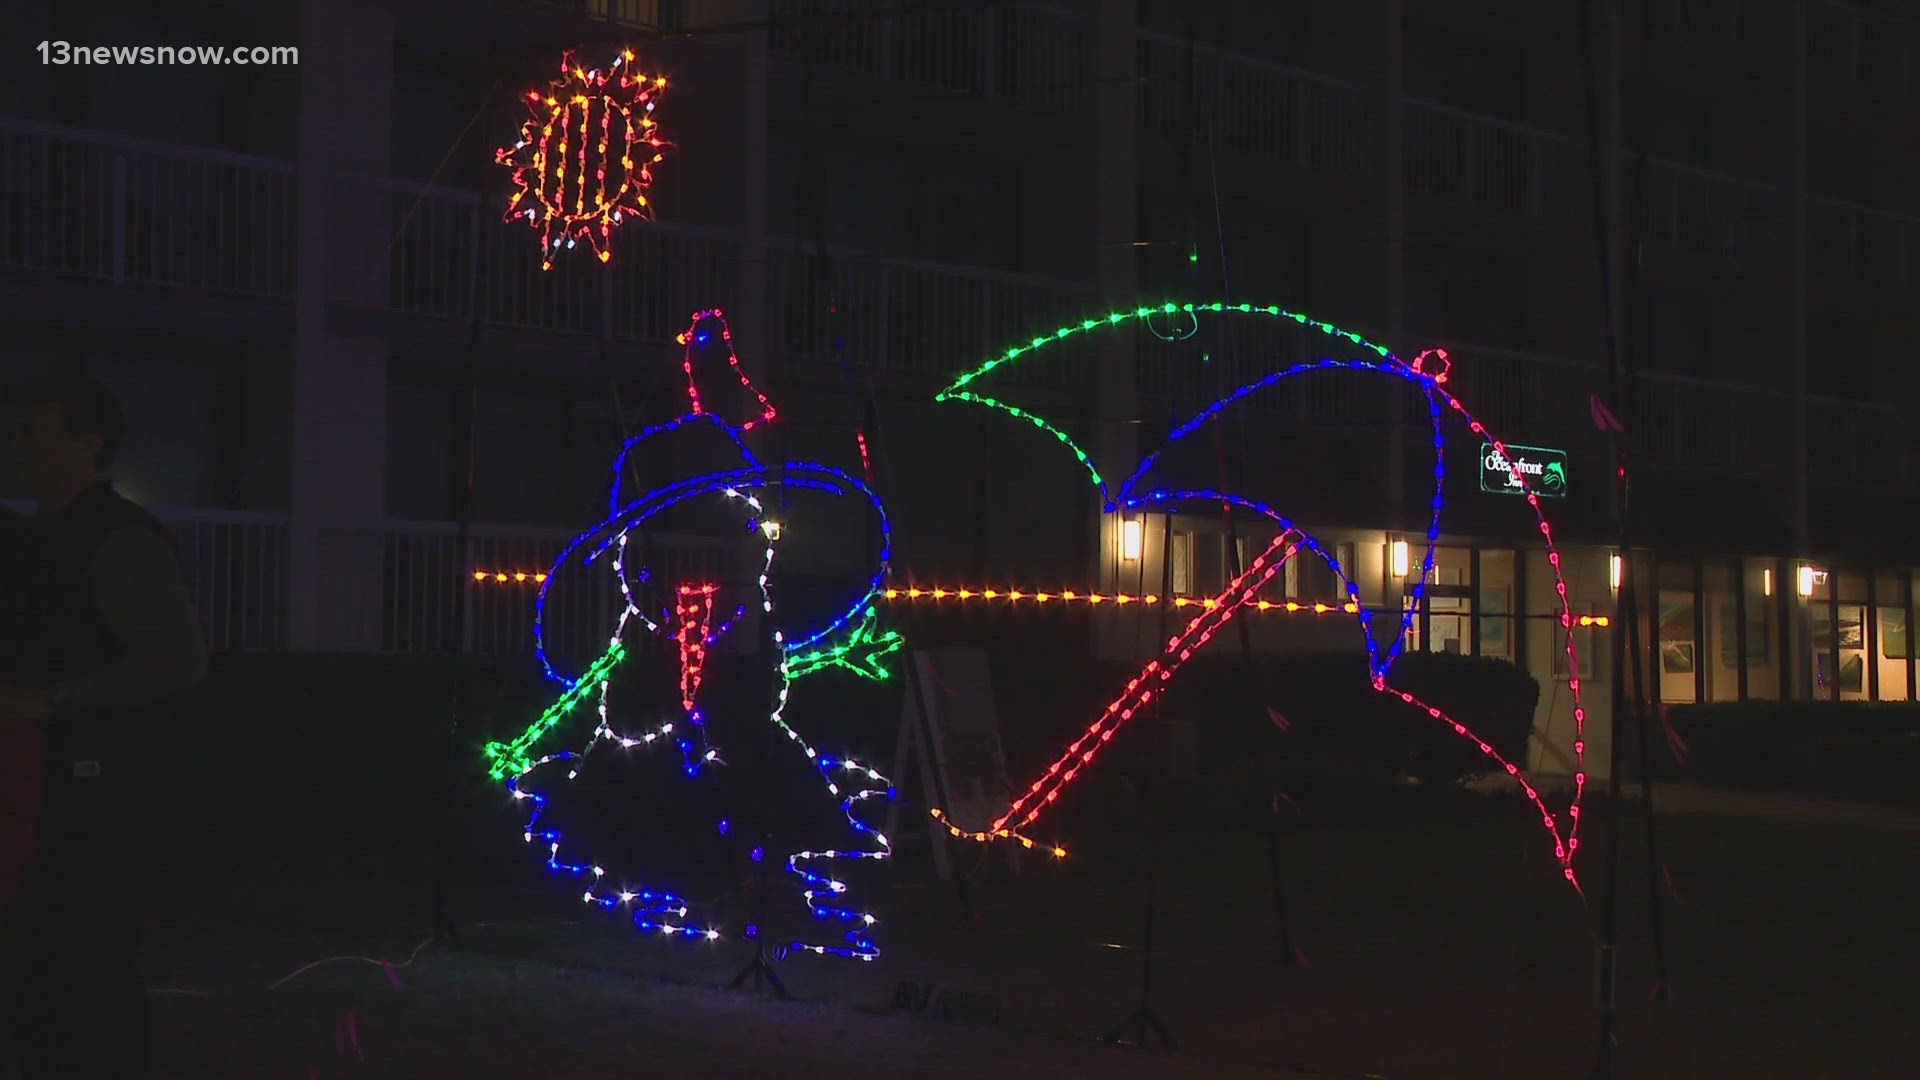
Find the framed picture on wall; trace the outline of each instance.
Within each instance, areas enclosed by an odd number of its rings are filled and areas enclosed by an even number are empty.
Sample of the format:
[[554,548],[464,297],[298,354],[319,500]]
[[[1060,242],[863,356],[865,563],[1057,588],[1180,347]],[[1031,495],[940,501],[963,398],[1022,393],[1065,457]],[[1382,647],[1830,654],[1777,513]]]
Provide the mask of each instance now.
[[1695,669],[1695,653],[1693,641],[1662,641],[1660,650],[1662,670],[1666,674],[1692,674]]
[[1863,618],[1865,609],[1856,605],[1841,605],[1838,626],[1838,647],[1843,650],[1855,650],[1864,648]]
[[1884,659],[1912,659],[1912,654],[1905,608],[1883,608],[1878,608],[1880,652]]

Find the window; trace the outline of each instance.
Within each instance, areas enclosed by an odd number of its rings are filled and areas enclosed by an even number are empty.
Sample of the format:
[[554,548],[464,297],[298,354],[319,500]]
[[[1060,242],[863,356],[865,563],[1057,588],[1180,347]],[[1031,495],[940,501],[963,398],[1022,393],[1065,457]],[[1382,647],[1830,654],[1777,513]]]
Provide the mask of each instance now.
[[1882,573],[1875,577],[1873,597],[1875,611],[1872,623],[1876,677],[1874,688],[1876,701],[1904,701],[1910,697],[1908,685],[1913,658],[1913,647],[1908,620],[1905,573]]
[[1194,558],[1194,533],[1190,531],[1174,531],[1171,536],[1171,593],[1176,596],[1192,596],[1195,575]]
[[1515,557],[1513,551],[1483,550],[1479,555],[1478,607],[1475,645],[1479,656],[1514,660],[1514,609]]
[[1658,595],[1657,624],[1658,666],[1661,701],[1673,703],[1689,703],[1696,700],[1696,667],[1695,600],[1692,591],[1661,589]]
[[1865,700],[1868,696],[1866,672],[1866,629],[1865,580],[1861,574],[1829,573],[1824,580],[1816,576],[1814,591],[1808,602],[1811,629],[1810,642],[1816,696],[1832,700]]
[[1407,648],[1464,655],[1472,652],[1473,591],[1472,550],[1462,548],[1436,548],[1421,600],[1425,611],[1414,608],[1415,598],[1412,594],[1419,568],[1410,566],[1412,573],[1404,586],[1403,611],[1413,611],[1412,621],[1408,627]]

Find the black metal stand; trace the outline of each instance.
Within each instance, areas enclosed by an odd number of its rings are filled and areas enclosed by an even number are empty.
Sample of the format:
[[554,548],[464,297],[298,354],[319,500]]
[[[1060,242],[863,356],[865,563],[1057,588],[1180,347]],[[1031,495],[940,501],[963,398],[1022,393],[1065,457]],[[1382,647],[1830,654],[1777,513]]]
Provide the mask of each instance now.
[[730,991],[742,989],[750,978],[753,990],[758,993],[769,987],[777,998],[786,999],[789,994],[774,969],[767,949],[765,920],[767,907],[768,886],[765,847],[768,837],[763,837],[756,865],[751,922],[754,953],[748,963],[723,989]]
[[[1647,845],[1652,948],[1656,972],[1656,994],[1668,990],[1664,932],[1659,891],[1659,867],[1649,755],[1651,697],[1643,675],[1637,574],[1633,567],[1634,518],[1631,507],[1631,450],[1628,435],[1635,414],[1629,355],[1616,324],[1612,258],[1608,249],[1608,215],[1605,208],[1596,67],[1592,46],[1598,24],[1591,0],[1584,0],[1578,10],[1590,156],[1593,167],[1594,222],[1602,291],[1603,328],[1609,367],[1609,404],[1616,413],[1608,428],[1615,467],[1614,498],[1617,556],[1625,562],[1612,638],[1612,727],[1611,785],[1616,796],[1623,789],[1625,757],[1620,737],[1626,720],[1631,717],[1638,747],[1642,796],[1641,812]],[[1616,1066],[1619,895],[1621,809],[1616,807],[1608,816],[1605,840],[1607,851],[1601,920],[1595,950],[1594,1003],[1601,1016],[1593,1079],[1612,1080]],[[1633,255],[1634,284],[1644,291],[1647,283],[1638,261],[1644,223],[1646,156],[1635,152],[1626,247]],[[1644,84],[1652,60],[1646,43],[1655,21],[1652,0],[1642,0],[1640,27],[1640,79]],[[1646,119],[1644,107],[1635,118],[1642,131],[1630,132],[1627,145],[1640,146]],[[1639,336],[1650,333],[1643,319]]]
[[1272,884],[1276,923],[1282,955],[1288,962],[1296,961],[1299,955],[1294,944],[1291,934],[1289,906],[1279,849],[1277,810],[1270,812],[1266,831],[1266,851]]
[[[1166,755],[1162,752],[1160,760],[1149,766],[1148,782],[1153,785],[1156,795],[1146,801],[1153,807],[1156,825],[1150,834],[1146,865],[1145,904],[1142,935],[1140,1000],[1138,1008],[1102,1039],[1106,1044],[1144,1049],[1178,1050],[1179,1044],[1153,1006],[1153,968],[1157,906],[1157,892],[1166,806],[1164,778],[1157,777],[1158,767],[1164,767]],[[1165,725],[1156,711],[1153,723],[1159,732],[1163,751],[1168,742]]]

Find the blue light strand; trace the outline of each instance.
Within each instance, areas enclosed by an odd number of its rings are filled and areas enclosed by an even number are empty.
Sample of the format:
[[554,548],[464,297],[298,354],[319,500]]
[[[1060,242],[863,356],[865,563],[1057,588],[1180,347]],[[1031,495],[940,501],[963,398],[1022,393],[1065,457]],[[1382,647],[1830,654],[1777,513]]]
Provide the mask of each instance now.
[[746,467],[750,469],[764,469],[763,463],[747,446],[742,432],[715,414],[702,412],[684,414],[664,423],[649,427],[624,442],[613,464],[609,498],[609,514],[616,514],[620,507],[620,492],[622,477],[631,452],[648,439],[669,433],[695,421],[707,421],[718,427],[729,439],[741,455]]
[[[1192,434],[1237,401],[1288,378],[1313,372],[1347,370],[1391,375],[1412,382],[1420,388],[1427,403],[1434,451],[1434,485],[1421,570],[1410,594],[1413,603],[1402,605],[1400,626],[1382,656],[1370,627],[1370,619],[1363,613],[1369,657],[1369,676],[1383,678],[1402,652],[1432,575],[1444,502],[1445,446],[1440,406],[1435,397],[1437,378],[1401,363],[1385,364],[1369,361],[1324,358],[1318,361],[1296,364],[1239,387],[1175,428],[1164,445],[1147,456],[1121,486],[1116,500],[1107,507],[1109,513],[1118,505],[1131,508],[1130,493],[1174,443]],[[1264,504],[1254,503],[1248,506],[1290,526],[1296,528]],[[1355,605],[1359,604],[1358,594],[1336,565],[1330,562],[1339,578],[1347,584]],[[1302,530],[1312,550],[1321,551],[1318,541]],[[1236,502],[1235,498],[1222,495],[1221,501]]]

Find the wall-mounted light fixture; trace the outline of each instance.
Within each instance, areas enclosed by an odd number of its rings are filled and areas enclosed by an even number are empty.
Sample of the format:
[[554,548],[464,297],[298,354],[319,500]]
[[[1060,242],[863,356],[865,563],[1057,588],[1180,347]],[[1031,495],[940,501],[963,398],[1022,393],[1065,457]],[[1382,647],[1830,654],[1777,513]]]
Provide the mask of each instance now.
[[1769,566],[1763,569],[1762,577],[1763,595],[1769,597],[1773,594],[1773,579],[1772,570]]
[[1614,590],[1619,590],[1622,584],[1624,569],[1624,560],[1622,555],[1616,553],[1609,556],[1609,577],[1610,587]]
[[1121,557],[1127,561],[1138,561],[1142,555],[1144,530],[1144,522],[1138,517],[1124,519],[1121,523]]
[[1395,540],[1390,543],[1389,550],[1389,562],[1392,575],[1398,578],[1405,578],[1409,572],[1409,546],[1405,540]]
[[1800,565],[1797,570],[1797,592],[1802,597],[1810,597],[1814,592],[1817,571],[1813,567],[1806,565]]

